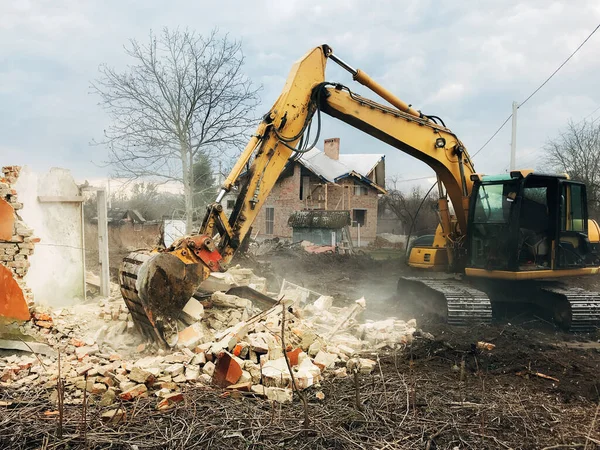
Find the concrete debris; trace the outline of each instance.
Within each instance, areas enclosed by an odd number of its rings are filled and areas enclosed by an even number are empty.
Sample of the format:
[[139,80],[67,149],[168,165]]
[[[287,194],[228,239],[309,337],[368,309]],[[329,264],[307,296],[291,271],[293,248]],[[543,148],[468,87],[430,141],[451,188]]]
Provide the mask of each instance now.
[[292,389],[284,388],[270,387],[265,389],[264,393],[265,392],[268,400],[280,403],[285,403],[292,402],[293,398],[293,393]]
[[47,356],[56,356],[57,352],[51,347],[49,345],[37,342],[27,342],[14,340],[0,339],[0,349],[7,350],[15,350],[35,353]]
[[102,422],[114,424],[123,423],[126,419],[126,412],[122,407],[117,409],[112,409],[102,413],[101,418]]
[[145,384],[138,384],[123,392],[118,396],[122,400],[129,401],[139,397],[147,397],[147,392],[148,390]]
[[183,309],[183,312],[189,315],[193,319],[197,321],[201,320],[204,315],[204,308],[202,304],[196,299],[192,298],[188,302]]
[[[434,338],[417,329],[415,320],[404,321],[393,318],[381,321],[360,322],[360,314],[367,306],[363,297],[348,307],[336,307],[332,298],[285,281],[282,287],[280,301],[262,312],[246,298],[214,291],[208,301],[189,300],[184,309],[183,320],[177,327],[176,344],[169,350],[160,349],[154,343],[146,342],[136,331],[122,299],[117,296],[54,311],[33,308],[31,320],[22,324],[11,324],[10,335],[23,335],[23,340],[0,340],[0,348],[14,350],[16,354],[0,357],[0,387],[24,391],[32,384],[47,386],[49,399],[56,405],[58,372],[57,348],[61,355],[61,377],[64,381],[66,404],[81,404],[84,392],[104,408],[142,397],[155,398],[157,410],[169,410],[184,399],[185,386],[212,386],[228,390],[231,395],[251,394],[276,402],[291,402],[293,397],[291,369],[297,389],[317,388],[323,379],[342,378],[355,373],[368,374],[375,370],[377,361],[362,357],[366,352],[373,354],[387,346],[393,348],[410,342],[414,337]],[[263,279],[238,266],[223,274],[213,274],[211,282],[234,286],[252,285],[264,292]],[[109,423],[126,420],[118,407],[106,412],[101,419]],[[283,307],[287,312],[282,346],[281,323]]]
[[183,401],[184,399],[183,394],[179,392],[180,393],[174,393],[164,396],[162,400],[158,403],[157,408],[159,410],[167,410],[172,408],[175,404]]

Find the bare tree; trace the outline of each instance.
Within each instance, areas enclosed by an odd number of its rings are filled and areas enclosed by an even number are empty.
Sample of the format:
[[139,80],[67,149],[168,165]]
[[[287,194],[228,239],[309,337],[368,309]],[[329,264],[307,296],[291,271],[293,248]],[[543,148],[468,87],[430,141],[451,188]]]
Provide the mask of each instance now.
[[571,120],[564,131],[560,133],[558,137],[547,142],[544,148],[546,152],[545,162],[548,167],[555,171],[568,173],[572,179],[583,182],[587,185],[587,192],[590,215],[597,217],[600,210],[600,124],[586,121],[574,124]]
[[215,30],[206,37],[191,31],[170,30],[165,28],[159,37],[151,33],[147,45],[132,39],[125,51],[132,61],[124,72],[105,65],[100,66],[101,77],[92,84],[92,90],[102,98],[100,103],[109,113],[113,123],[104,132],[105,139],[100,143],[107,145],[109,150],[109,161],[115,169],[115,177],[135,179],[142,177],[155,180],[182,182],[184,187],[186,218],[186,232],[190,233],[192,228],[194,165],[200,154],[212,158],[232,157],[231,150],[240,148],[246,142],[245,134],[254,123],[252,112],[258,103],[258,89],[243,72],[244,58],[240,42],[229,40],[227,36],[219,37]]
[[388,191],[387,195],[383,196],[380,201],[380,207],[388,210],[394,214],[403,224],[407,233],[412,227],[412,235],[418,235],[428,233],[433,233],[438,223],[438,219],[436,211],[437,205],[437,201],[433,195],[425,196],[424,192],[419,186],[412,187],[409,192],[405,192],[399,189],[397,179],[393,179],[387,181]]

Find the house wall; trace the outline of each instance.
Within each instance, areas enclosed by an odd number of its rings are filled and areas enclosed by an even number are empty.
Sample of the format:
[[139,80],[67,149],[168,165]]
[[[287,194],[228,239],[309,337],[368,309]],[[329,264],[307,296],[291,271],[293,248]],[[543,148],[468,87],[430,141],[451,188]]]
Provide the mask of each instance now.
[[[366,225],[360,229],[361,246],[375,239],[377,231],[378,194],[374,189],[367,188],[367,195],[354,195],[354,181],[350,179],[342,180],[336,185],[328,185],[326,196],[324,184],[320,179],[309,172],[303,171],[300,165],[296,163],[292,175],[281,179],[277,182],[258,215],[253,226],[253,237],[257,234],[259,238],[270,238],[277,237],[285,239],[292,239],[292,228],[287,225],[290,214],[294,211],[305,209],[345,210],[366,209]],[[303,175],[310,177],[310,196],[300,200],[300,188]],[[274,215],[273,234],[266,234],[266,208],[274,207]],[[356,244],[358,233],[357,226],[352,226],[351,235]]]

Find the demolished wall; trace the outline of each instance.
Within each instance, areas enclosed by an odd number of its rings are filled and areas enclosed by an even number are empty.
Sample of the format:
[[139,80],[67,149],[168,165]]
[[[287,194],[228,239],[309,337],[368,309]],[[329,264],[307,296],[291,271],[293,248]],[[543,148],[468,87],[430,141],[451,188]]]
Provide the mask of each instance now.
[[[25,297],[30,303],[33,299],[32,291],[25,282],[24,278],[27,274],[30,266],[30,256],[34,253],[34,244],[40,240],[33,236],[33,230],[22,220],[21,215],[23,207],[23,203],[19,201],[15,187],[21,172],[21,166],[4,166],[0,175],[0,199],[10,205],[14,211],[9,211],[9,213],[14,215],[12,222],[12,228],[11,237],[5,240],[0,239],[0,264],[9,269],[13,277],[17,282]],[[3,218],[3,222],[9,222],[9,217]]]
[[84,263],[81,203],[56,201],[50,202],[40,202],[38,197],[71,198],[80,196],[80,190],[67,169],[53,168],[45,174],[38,176],[26,167],[22,168],[16,187],[24,206],[20,215],[36,232],[41,241],[36,250],[36,257],[31,260],[31,265],[26,278],[28,285],[34,293],[36,303],[59,307],[67,305],[84,298]]

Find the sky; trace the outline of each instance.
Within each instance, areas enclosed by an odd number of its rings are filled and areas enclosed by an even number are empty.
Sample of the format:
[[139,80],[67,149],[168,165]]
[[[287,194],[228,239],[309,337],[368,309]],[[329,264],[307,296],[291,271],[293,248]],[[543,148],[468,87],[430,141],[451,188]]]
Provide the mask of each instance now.
[[[77,181],[90,180],[97,184],[110,175],[106,149],[89,143],[100,138],[110,121],[88,86],[98,75],[98,66],[103,63],[122,69],[129,63],[122,47],[131,39],[147,41],[150,30],[159,31],[164,27],[187,27],[205,35],[215,27],[233,39],[240,39],[246,59],[245,72],[256,84],[263,86],[258,114],[268,111],[279,94],[293,63],[313,47],[327,42],[344,61],[363,70],[402,99],[428,114],[440,115],[474,155],[511,112],[512,101],[521,102],[565,60],[600,22],[600,4],[597,0],[559,1],[490,1],[466,2],[423,0],[372,1],[346,0],[313,1],[279,0],[250,1],[120,0],[0,0],[0,130],[0,165],[23,164],[38,172],[57,166],[70,169]],[[544,143],[558,135],[569,121],[592,120],[600,116],[600,86],[597,81],[600,70],[600,35],[599,31],[552,80],[518,111],[517,167],[542,168]],[[427,187],[434,172],[424,164],[336,120],[326,118],[320,138],[341,137],[341,153],[385,153],[387,177],[399,180],[398,188]],[[477,172],[496,173],[508,171],[511,127],[510,122],[474,160]],[[341,82],[357,92],[377,100],[377,96],[353,82],[350,75],[329,62],[326,80]]]

